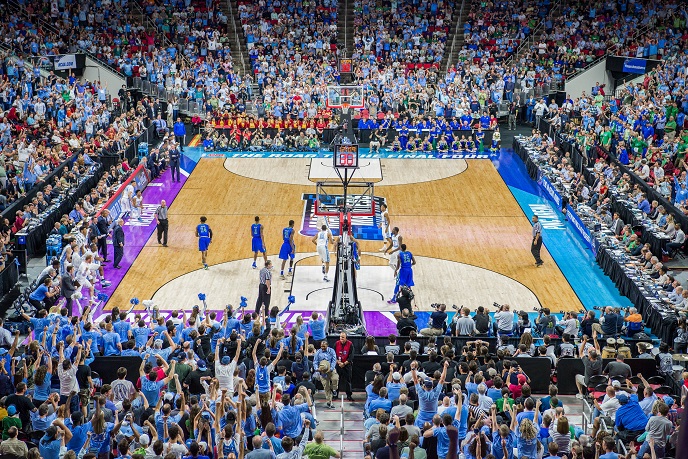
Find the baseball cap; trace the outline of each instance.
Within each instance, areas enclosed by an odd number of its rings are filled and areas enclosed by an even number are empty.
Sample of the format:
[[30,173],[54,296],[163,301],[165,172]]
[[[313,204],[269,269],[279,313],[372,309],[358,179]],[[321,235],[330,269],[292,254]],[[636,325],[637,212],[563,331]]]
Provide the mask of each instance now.
[[207,442],[203,441],[201,441],[197,444],[201,447],[202,450],[207,450],[208,447]]
[[620,394],[616,397],[620,405],[624,405],[628,403],[629,399],[627,395],[625,394]]
[[200,360],[197,365],[198,365],[198,369],[201,371],[206,371],[207,369],[207,365],[205,361],[201,360]]
[[394,372],[392,376],[393,380],[397,381],[401,380],[401,374],[398,372]]
[[174,399],[174,393],[169,392],[164,395],[164,401],[172,402]]
[[526,376],[522,374],[518,374],[517,377],[518,383],[521,384],[525,384],[527,380]]
[[16,406],[14,405],[9,405],[7,408],[8,415],[10,416],[14,416],[17,412]]
[[231,360],[228,356],[224,356],[221,360],[221,364],[223,365],[227,365],[230,364]]
[[433,383],[432,380],[428,379],[427,378],[424,382],[424,386],[428,388],[432,388],[433,387]]
[[617,380],[613,380],[612,383],[612,387],[616,388],[620,388],[621,386],[621,385],[620,381]]
[[670,408],[671,407],[673,406],[675,402],[673,398],[667,395],[665,395],[662,399],[666,405],[667,404]]
[[150,437],[146,434],[144,434],[139,437],[139,442],[142,446],[146,446],[150,444]]

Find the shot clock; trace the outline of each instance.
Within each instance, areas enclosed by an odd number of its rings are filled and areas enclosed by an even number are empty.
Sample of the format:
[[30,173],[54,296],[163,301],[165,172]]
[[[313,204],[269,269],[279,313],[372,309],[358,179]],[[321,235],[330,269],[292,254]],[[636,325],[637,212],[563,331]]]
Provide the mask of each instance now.
[[359,150],[357,144],[349,144],[347,145],[337,145],[333,156],[334,168],[355,169],[359,168]]

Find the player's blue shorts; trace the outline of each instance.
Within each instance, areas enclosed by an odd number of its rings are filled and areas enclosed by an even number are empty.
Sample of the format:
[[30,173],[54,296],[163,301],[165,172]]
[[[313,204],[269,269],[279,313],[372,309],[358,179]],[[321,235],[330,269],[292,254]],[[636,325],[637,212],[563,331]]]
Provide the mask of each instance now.
[[285,260],[290,259],[288,258],[294,259],[295,256],[292,250],[292,248],[289,242],[284,242],[280,249],[279,258],[280,259]]
[[260,252],[265,253],[265,250],[263,242],[261,237],[253,237],[252,240],[252,251],[255,252]]
[[200,237],[198,241],[199,245],[199,251],[207,251],[209,246],[211,242],[211,239],[207,237]]
[[399,285],[411,287],[415,285],[413,279],[413,270],[410,268],[400,268],[398,275],[398,281]]

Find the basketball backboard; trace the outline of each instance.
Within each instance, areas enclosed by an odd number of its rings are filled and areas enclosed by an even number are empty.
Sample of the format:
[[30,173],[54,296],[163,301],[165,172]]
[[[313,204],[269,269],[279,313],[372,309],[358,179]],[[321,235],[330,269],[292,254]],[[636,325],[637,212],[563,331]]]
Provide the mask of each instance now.
[[374,185],[372,182],[350,182],[347,187],[346,198],[344,195],[344,188],[342,182],[317,182],[316,187],[316,204],[314,214],[320,216],[339,216],[343,211],[348,210],[352,216],[367,217],[374,216],[375,212]]
[[364,107],[365,98],[364,94],[364,90],[362,86],[328,86],[326,104],[328,108],[350,108],[359,109]]

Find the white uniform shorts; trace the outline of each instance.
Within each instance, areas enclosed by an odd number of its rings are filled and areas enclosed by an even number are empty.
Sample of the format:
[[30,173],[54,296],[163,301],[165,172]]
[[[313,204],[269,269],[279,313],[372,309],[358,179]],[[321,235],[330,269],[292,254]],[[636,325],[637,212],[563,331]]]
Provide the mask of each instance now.
[[317,247],[317,251],[323,263],[329,263],[330,261],[330,256],[329,251],[327,246],[323,245]]

